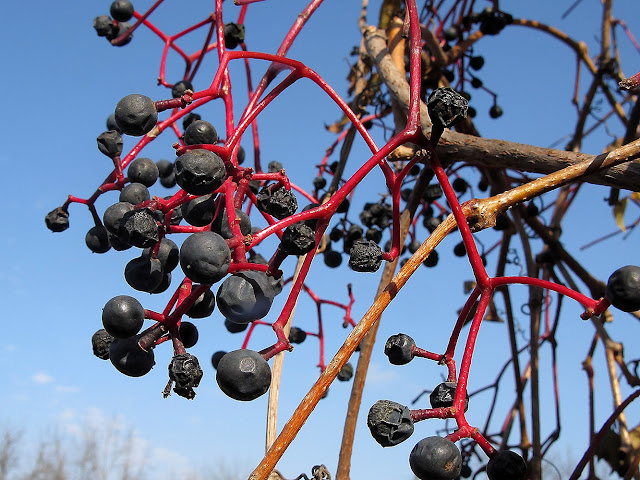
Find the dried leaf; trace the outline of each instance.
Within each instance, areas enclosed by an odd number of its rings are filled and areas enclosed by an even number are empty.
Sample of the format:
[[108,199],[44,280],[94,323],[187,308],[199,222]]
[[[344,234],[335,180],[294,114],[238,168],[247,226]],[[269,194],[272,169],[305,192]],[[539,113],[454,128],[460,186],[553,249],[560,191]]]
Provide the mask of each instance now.
[[626,229],[624,222],[624,214],[626,207],[628,198],[623,198],[614,206],[613,211],[614,216],[617,226],[625,233]]

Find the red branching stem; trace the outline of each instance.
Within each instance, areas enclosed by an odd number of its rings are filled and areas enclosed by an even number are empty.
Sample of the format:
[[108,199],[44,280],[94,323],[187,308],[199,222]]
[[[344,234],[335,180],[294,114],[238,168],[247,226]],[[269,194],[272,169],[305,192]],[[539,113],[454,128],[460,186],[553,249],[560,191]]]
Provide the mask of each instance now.
[[489,280],[491,288],[494,289],[503,285],[514,284],[521,284],[534,286],[555,291],[561,294],[574,299],[584,306],[589,309],[595,310],[598,305],[598,301],[577,292],[565,286],[554,283],[543,279],[519,276],[513,277],[500,277],[492,278]]

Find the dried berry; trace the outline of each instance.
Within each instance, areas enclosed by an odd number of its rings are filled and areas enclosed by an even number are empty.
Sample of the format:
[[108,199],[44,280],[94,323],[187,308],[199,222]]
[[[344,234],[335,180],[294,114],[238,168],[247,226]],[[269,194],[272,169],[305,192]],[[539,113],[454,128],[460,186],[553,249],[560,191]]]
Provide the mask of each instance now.
[[353,247],[350,251],[349,265],[352,270],[359,272],[376,272],[380,267],[383,259],[382,255],[382,251],[379,245],[372,241],[359,240],[354,243]]
[[405,406],[389,400],[379,400],[370,408],[367,418],[367,424],[374,439],[383,447],[395,446],[408,438],[413,434],[414,426],[411,416],[410,410]]

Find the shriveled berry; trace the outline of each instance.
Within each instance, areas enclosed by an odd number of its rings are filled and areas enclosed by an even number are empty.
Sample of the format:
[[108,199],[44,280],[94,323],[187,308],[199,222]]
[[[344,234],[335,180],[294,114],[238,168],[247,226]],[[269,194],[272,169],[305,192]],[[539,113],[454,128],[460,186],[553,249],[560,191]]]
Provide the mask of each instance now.
[[212,284],[222,279],[227,274],[230,265],[231,257],[230,249],[224,239],[219,235],[213,232],[198,232],[191,235],[185,239],[180,249],[180,264],[183,271],[188,278],[195,282],[206,284]]
[[91,228],[87,233],[85,237],[85,242],[87,246],[92,252],[97,253],[106,253],[111,247],[109,240],[108,232],[105,227],[101,225],[98,225]]
[[640,309],[640,267],[631,265],[628,265],[617,270],[609,277],[606,288],[605,295],[614,307],[626,312],[633,312]]
[[527,466],[523,458],[515,452],[508,450],[499,450],[489,460],[486,471],[489,480],[524,480],[526,476]]
[[175,162],[175,172],[177,184],[188,193],[195,195],[202,195],[209,194],[221,186],[226,177],[226,171],[223,160],[219,156],[214,153],[204,149],[195,149],[187,152],[177,158]]
[[455,480],[458,476],[460,472],[462,464],[462,457],[460,451],[452,441],[438,436],[434,436],[425,438],[416,444],[410,453],[409,460],[410,466],[414,474],[421,480]]
[[121,134],[114,130],[110,130],[100,134],[96,139],[98,147],[101,153],[102,153],[110,158],[113,158],[120,155],[123,149],[123,140]]
[[390,363],[394,365],[403,365],[409,363],[413,358],[413,350],[415,347],[415,341],[409,336],[400,332],[399,334],[390,336],[387,340],[384,347],[384,352],[388,358]]
[[337,375],[337,379],[340,381],[347,381],[351,379],[353,375],[353,367],[350,363],[346,363],[341,369]]
[[216,376],[217,383],[223,392],[230,397],[236,400],[245,401],[251,401],[263,395],[269,388],[271,380],[271,370],[266,360],[257,352],[246,349],[240,349],[228,353],[221,358],[218,364]]
[[301,343],[305,340],[307,336],[306,332],[298,327],[291,327],[289,335],[288,334],[288,339],[290,343],[300,344]]
[[151,210],[145,208],[135,210],[125,213],[120,224],[117,234],[119,238],[133,246],[140,248],[146,248],[155,245],[159,240],[158,224]]
[[120,193],[119,198],[119,202],[127,202],[133,205],[139,204],[150,199],[150,194],[146,186],[140,183],[130,183],[123,188]]
[[130,296],[124,295],[119,295],[109,300],[105,305],[102,312],[102,320],[105,330],[111,335],[116,338],[129,338],[138,333],[144,322],[144,309],[138,300]]
[[199,364],[198,358],[189,353],[183,353],[174,356],[171,361],[168,368],[169,372],[169,378],[175,382],[174,388],[174,392],[183,397],[189,399],[193,399],[196,395],[194,388],[198,387],[203,375],[203,372]]
[[395,446],[409,438],[413,433],[414,427],[409,408],[396,402],[388,400],[379,400],[370,408],[367,418],[367,424],[373,437],[381,446],[386,447]]
[[[188,309],[185,314],[191,318],[204,318],[210,316],[213,312],[215,308],[215,296],[212,291],[209,289],[203,292]],[[192,287],[196,288],[196,284]]]
[[214,126],[210,123],[204,120],[195,120],[185,130],[183,138],[186,145],[207,144],[216,144],[218,141],[218,135]]
[[350,268],[357,272],[375,272],[380,268],[382,261],[382,251],[379,245],[373,241],[357,240],[354,244],[350,252],[349,264]]
[[296,212],[298,205],[297,200],[293,192],[282,187],[272,191],[272,189],[265,185],[257,194],[257,208],[261,211],[267,213],[280,220],[292,215]]
[[61,207],[57,207],[45,216],[45,223],[48,229],[54,232],[61,232],[69,228],[69,216],[68,212],[65,208]]
[[437,200],[442,197],[443,193],[441,186],[437,183],[431,184],[427,186],[423,195],[423,199],[427,202],[430,203]]
[[[433,408],[444,408],[453,406],[457,382],[443,382],[436,386],[436,387],[430,394],[430,403]],[[467,411],[469,404],[469,397],[466,393],[464,411]]]
[[115,25],[113,21],[109,16],[105,15],[101,15],[94,18],[93,22],[93,26],[98,36],[105,37],[109,36],[115,31],[117,31],[117,27]]
[[114,337],[108,333],[105,329],[101,329],[94,333],[91,340],[93,353],[98,358],[105,360],[109,359],[109,348],[111,343],[114,339]]
[[241,24],[236,24],[231,22],[224,25],[224,35],[225,47],[228,49],[235,49],[238,45],[244,41],[245,35],[245,27]]
[[132,4],[129,0],[115,0],[110,7],[110,14],[116,21],[121,22],[125,22],[129,20],[133,17],[134,12],[134,8]]
[[312,229],[302,222],[298,222],[288,226],[285,230],[284,230],[280,244],[280,249],[285,253],[289,255],[303,255],[311,251],[315,248],[315,235]]
[[112,342],[109,349],[109,358],[111,362],[118,371],[128,376],[135,377],[143,376],[151,370],[155,363],[153,350],[143,350],[138,343],[138,336],[122,339],[115,338]]
[[211,360],[212,365],[214,369],[217,369],[219,363],[221,359],[228,352],[222,351],[217,351],[212,355]]
[[119,126],[125,134],[135,136],[141,136],[146,134],[156,125],[157,119],[157,112],[155,104],[149,97],[139,94],[132,94],[126,96],[117,103],[115,110],[115,119]]
[[155,184],[159,176],[159,169],[155,162],[149,158],[139,157],[132,161],[128,168],[127,173],[128,179],[133,183],[138,183],[142,184],[146,187],[150,187]]
[[435,90],[431,93],[427,101],[429,115],[434,125],[438,125],[447,129],[465,119],[467,115],[468,101],[458,93],[449,87],[443,87]]
[[191,82],[187,80],[180,80],[173,85],[171,91],[173,98],[178,98],[185,94],[185,90],[189,90],[193,91],[193,86]]

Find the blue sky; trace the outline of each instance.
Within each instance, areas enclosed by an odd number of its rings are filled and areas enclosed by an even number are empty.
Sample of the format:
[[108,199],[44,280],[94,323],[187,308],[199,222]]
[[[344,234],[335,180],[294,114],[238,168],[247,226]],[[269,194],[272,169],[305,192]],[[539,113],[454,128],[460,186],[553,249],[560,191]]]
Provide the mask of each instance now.
[[[3,193],[3,268],[0,274],[4,339],[1,346],[0,426],[21,426],[33,441],[52,425],[72,434],[87,418],[96,423],[108,418],[134,429],[144,451],[154,460],[167,457],[198,470],[221,464],[246,477],[263,454],[266,396],[250,403],[237,403],[219,392],[209,360],[213,351],[239,348],[243,338],[225,331],[219,314],[196,321],[201,339],[191,352],[199,357],[206,374],[194,400],[161,397],[171,353],[165,344],[156,353],[156,367],[142,379],[127,378],[91,355],[90,336],[100,327],[100,309],[113,295],[133,294],[147,308],[161,310],[171,293],[156,297],[134,291],[123,281],[123,267],[136,253],[131,250],[94,256],[84,245],[84,234],[92,226],[89,212],[80,205],[71,205],[71,229],[61,234],[51,234],[43,225],[44,214],[62,203],[68,194],[87,197],[111,170],[110,161],[96,150],[95,139],[118,100],[129,93],[143,93],[155,99],[169,98],[169,91],[156,85],[162,43],[146,30],[137,31],[131,44],[117,49],[93,33],[92,18],[108,12],[109,2],[76,2],[72,8],[35,0],[20,21],[7,22],[0,34],[5,73],[0,80],[6,106],[0,121],[5,140],[0,157],[7,181]],[[498,37],[485,39],[475,49],[487,59],[481,77],[485,85],[496,91],[505,115],[496,121],[487,116],[492,97],[474,92],[478,128],[483,136],[548,146],[571,131],[576,111],[570,104],[575,66],[571,52],[540,34],[515,26]],[[404,367],[392,367],[381,352],[384,340],[393,333],[407,332],[423,347],[436,350],[444,346],[464,298],[461,282],[472,277],[468,263],[448,253],[459,240],[454,234],[438,248],[442,262],[437,269],[422,271],[401,293],[384,315],[363,401],[362,414],[378,399],[386,398],[407,404],[423,390],[439,383],[443,370],[430,362],[417,360]],[[295,182],[310,188],[316,165],[335,138],[322,127],[340,117],[338,110],[311,82],[299,82],[264,112],[260,125],[263,164],[278,159]],[[356,20],[360,2],[325,1],[290,51],[290,57],[304,61],[345,96],[350,49],[359,42]],[[618,238],[581,252],[575,247],[616,229],[610,210],[602,200],[609,192],[604,188],[585,187],[565,224],[563,242],[604,281],[617,266],[640,263],[634,232],[625,242]],[[561,389],[576,396],[563,403],[564,438],[557,451],[567,448],[578,458],[585,447],[586,380],[581,368],[593,327],[578,319],[579,309],[567,300],[559,333]],[[335,382],[278,466],[284,475],[292,478],[322,462],[334,472],[350,384]],[[443,426],[437,422],[418,424],[413,439],[395,448],[381,450],[360,421],[352,466],[353,477],[411,478],[406,457],[415,443]],[[599,2],[584,0],[565,21],[559,17],[572,2],[500,2],[505,11],[553,24],[585,41],[594,55],[597,50]],[[273,53],[304,2],[267,1],[250,6],[246,21],[248,48]],[[310,338],[286,357],[279,418],[284,422],[317,377],[317,342]],[[316,261],[308,284],[322,297],[346,302],[346,282],[353,282],[356,301],[352,317],[359,319],[370,303],[379,276],[329,270]],[[491,381],[508,353],[505,325],[489,324],[482,329],[471,374],[471,390]],[[214,3],[195,0],[187,6],[166,2],[151,19],[171,33],[207,16]],[[324,307],[328,358],[343,342],[342,311]],[[618,311],[609,331],[615,341],[638,337],[638,321]],[[354,203],[359,205],[384,192],[382,176],[376,171],[358,188]],[[616,1],[616,12],[640,38],[636,1]],[[599,367],[595,375],[600,386],[598,423],[604,421],[611,407],[605,370]],[[146,157],[172,159],[174,138],[160,138],[145,150]],[[640,55],[622,39],[621,52],[626,76],[640,70]],[[316,327],[313,305],[303,297],[294,324],[312,330]],[[205,88],[217,66],[213,58],[203,64],[194,88]],[[603,132],[585,141],[585,152],[598,154],[609,140]],[[486,400],[477,399],[469,413],[471,423],[483,424]],[[273,335],[263,327],[249,345],[259,349],[273,342]],[[242,65],[233,68],[239,110],[243,103]],[[205,119],[222,124],[222,107],[216,103],[202,112]],[[349,172],[367,158],[362,142],[357,142]],[[185,41],[185,49],[198,48],[205,39],[201,31]],[[170,57],[167,75],[178,78],[183,65]],[[224,14],[232,21],[239,10],[227,1]],[[482,232],[477,238],[491,246],[495,232]],[[115,194],[96,203],[100,213],[115,199]],[[638,408],[628,410],[631,427],[638,423]],[[638,358],[636,345],[627,345],[627,358]],[[519,326],[528,330],[528,317],[518,312]],[[265,65],[256,62],[253,75],[257,80]],[[376,15],[378,1],[371,4],[370,22]],[[134,146],[134,139],[125,137],[125,151]],[[152,2],[133,3],[141,11]],[[620,125],[612,121],[609,129],[619,133]],[[519,274],[518,266],[512,265],[508,274]],[[542,428],[553,428],[545,416]],[[272,308],[272,320],[282,298]],[[541,365],[547,377],[550,365]],[[630,208],[629,219],[638,214]]]

